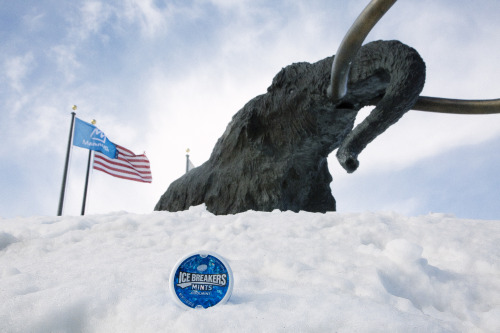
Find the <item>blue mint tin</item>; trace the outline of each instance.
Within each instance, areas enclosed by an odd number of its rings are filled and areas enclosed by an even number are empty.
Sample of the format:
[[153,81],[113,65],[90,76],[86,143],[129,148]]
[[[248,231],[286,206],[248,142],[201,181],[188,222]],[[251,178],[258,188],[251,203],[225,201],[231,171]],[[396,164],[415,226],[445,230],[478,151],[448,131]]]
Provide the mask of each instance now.
[[172,270],[170,277],[170,289],[175,301],[182,307],[193,308],[207,308],[226,303],[231,296],[233,285],[233,277],[231,269],[225,259],[213,252],[200,251],[186,256],[179,260]]

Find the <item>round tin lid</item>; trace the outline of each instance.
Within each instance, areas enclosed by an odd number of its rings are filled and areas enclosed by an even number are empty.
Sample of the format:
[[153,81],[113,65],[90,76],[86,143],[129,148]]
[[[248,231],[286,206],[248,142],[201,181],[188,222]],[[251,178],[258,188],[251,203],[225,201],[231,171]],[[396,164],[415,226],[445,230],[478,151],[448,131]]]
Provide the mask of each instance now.
[[215,253],[206,251],[200,251],[186,256],[179,260],[172,270],[169,283],[171,292],[175,300],[181,307],[194,308],[206,308],[225,303],[231,296],[233,285],[233,277],[231,269],[225,259]]

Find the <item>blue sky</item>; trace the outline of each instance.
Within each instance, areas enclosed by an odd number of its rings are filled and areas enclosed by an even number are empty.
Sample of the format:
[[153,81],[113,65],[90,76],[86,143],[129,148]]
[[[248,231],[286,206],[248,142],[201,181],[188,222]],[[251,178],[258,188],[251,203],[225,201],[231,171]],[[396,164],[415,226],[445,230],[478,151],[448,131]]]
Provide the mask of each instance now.
[[[0,217],[56,215],[70,122],[71,105],[77,104],[77,117],[85,121],[97,120],[97,125],[113,141],[138,153],[145,151],[152,164],[153,184],[144,184],[117,179],[96,171],[92,173],[87,210],[89,214],[123,211],[149,213],[171,182],[184,173],[186,148],[190,147],[192,163],[199,165],[207,160],[215,143],[234,114],[250,99],[265,92],[275,74],[284,66],[301,61],[314,62],[335,53],[344,34],[368,2],[364,0],[338,1],[310,0],[284,1],[229,0],[183,1],[143,0],[71,1],[53,0],[29,1],[0,1],[0,132],[2,136],[0,174]],[[360,156],[360,169],[352,174],[346,174],[331,153],[329,160],[333,181],[331,186],[340,212],[391,210],[410,215],[439,212],[467,218],[500,219],[500,172],[500,115],[476,116],[459,116],[410,111],[401,120],[373,142]],[[397,39],[417,49],[427,64],[427,77],[423,95],[467,99],[498,98],[500,24],[497,17],[500,5],[496,0],[476,1],[421,1],[399,0],[368,36],[366,42],[379,39]],[[82,198],[87,150],[73,147],[64,215],[79,215]],[[369,110],[363,110],[358,117],[366,115]]]

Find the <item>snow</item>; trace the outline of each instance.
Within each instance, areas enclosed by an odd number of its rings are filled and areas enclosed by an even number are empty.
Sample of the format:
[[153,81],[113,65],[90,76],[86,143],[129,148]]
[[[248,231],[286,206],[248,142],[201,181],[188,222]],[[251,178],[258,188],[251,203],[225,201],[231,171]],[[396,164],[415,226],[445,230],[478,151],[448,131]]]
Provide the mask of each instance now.
[[[248,212],[236,215],[214,216],[201,205],[184,212],[154,212],[150,214],[137,214],[122,212],[88,216],[40,217],[0,219],[0,332],[190,332],[195,331],[220,332],[500,332],[500,221],[466,220],[442,214],[408,217],[389,212],[337,213]],[[176,305],[168,289],[169,275],[176,262],[185,255],[200,250],[213,251],[225,258],[233,271],[235,282],[232,296],[227,304],[207,309],[186,310]]]

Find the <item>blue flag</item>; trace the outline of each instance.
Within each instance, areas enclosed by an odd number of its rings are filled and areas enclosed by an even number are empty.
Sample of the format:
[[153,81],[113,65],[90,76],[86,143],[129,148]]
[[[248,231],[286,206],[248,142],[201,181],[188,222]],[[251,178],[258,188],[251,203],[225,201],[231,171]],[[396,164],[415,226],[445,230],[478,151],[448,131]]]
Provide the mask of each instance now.
[[83,121],[77,118],[75,118],[73,145],[84,148],[92,150],[98,151],[111,158],[116,158],[117,152],[115,144],[110,141],[102,131],[101,131],[95,126],[89,123]]

